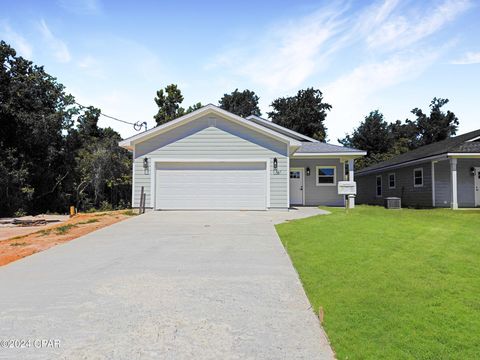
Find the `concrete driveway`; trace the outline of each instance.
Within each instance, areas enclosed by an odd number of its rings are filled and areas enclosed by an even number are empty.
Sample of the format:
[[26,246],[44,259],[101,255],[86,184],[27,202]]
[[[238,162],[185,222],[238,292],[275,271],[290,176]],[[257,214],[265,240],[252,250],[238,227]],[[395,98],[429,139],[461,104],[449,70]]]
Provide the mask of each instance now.
[[32,340],[22,349],[0,348],[0,358],[11,359],[258,359],[333,359],[333,353],[304,293],[296,273],[272,225],[286,219],[316,215],[322,211],[310,207],[289,212],[153,212],[133,218],[0,268],[0,339]]

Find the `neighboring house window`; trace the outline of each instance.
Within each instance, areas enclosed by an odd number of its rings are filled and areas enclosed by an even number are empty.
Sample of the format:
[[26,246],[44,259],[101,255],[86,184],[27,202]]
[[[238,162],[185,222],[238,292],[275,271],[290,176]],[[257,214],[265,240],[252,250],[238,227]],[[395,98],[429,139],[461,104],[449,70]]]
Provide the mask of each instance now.
[[376,176],[376,195],[377,197],[381,197],[382,195],[382,179],[381,175],[377,175],[379,176]]
[[316,179],[316,185],[319,186],[334,186],[336,183],[336,167],[334,166],[317,166],[316,169],[317,178]]
[[391,173],[390,175],[389,173],[389,189],[395,189],[396,187],[396,178],[395,173]]
[[423,168],[416,168],[418,169],[414,169],[413,173],[414,175],[414,187],[423,187]]

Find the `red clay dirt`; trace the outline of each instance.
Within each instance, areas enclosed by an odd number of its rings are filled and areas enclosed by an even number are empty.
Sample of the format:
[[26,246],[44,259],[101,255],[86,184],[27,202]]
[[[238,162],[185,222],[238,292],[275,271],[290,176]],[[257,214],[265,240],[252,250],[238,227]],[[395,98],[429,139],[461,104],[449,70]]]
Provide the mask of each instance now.
[[117,211],[95,213],[85,213],[78,214],[67,221],[60,224],[54,224],[47,226],[28,234],[14,237],[9,239],[0,241],[0,267],[12,262],[69,241],[102,228],[127,219],[131,217],[131,212],[123,210]]

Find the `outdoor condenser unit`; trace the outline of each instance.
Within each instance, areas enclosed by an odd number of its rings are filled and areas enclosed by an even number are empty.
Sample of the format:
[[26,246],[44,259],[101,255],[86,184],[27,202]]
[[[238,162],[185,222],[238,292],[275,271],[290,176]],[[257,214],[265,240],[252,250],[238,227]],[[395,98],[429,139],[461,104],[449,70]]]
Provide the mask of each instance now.
[[397,197],[388,197],[386,198],[385,199],[385,208],[390,209],[401,209],[401,198]]

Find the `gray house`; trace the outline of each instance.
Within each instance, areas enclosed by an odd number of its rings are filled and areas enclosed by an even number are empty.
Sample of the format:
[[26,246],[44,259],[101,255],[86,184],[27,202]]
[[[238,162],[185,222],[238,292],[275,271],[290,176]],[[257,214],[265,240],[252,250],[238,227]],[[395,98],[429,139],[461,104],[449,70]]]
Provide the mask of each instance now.
[[142,187],[146,196],[146,207],[158,210],[189,209],[243,209],[248,210],[287,209],[292,205],[343,205],[344,197],[337,194],[337,181],[354,178],[354,159],[366,155],[363,151],[324,143],[277,125],[265,119],[254,116],[243,118],[212,105],[207,105],[193,112],[155,128],[122,141],[119,145],[133,152],[133,174],[132,207],[139,207]]
[[420,207],[450,207],[454,209],[463,208],[480,207],[480,129],[439,142],[402,154],[391,159],[360,170],[356,174],[358,192],[357,202],[367,204],[383,204],[386,197],[401,197],[403,206]]

